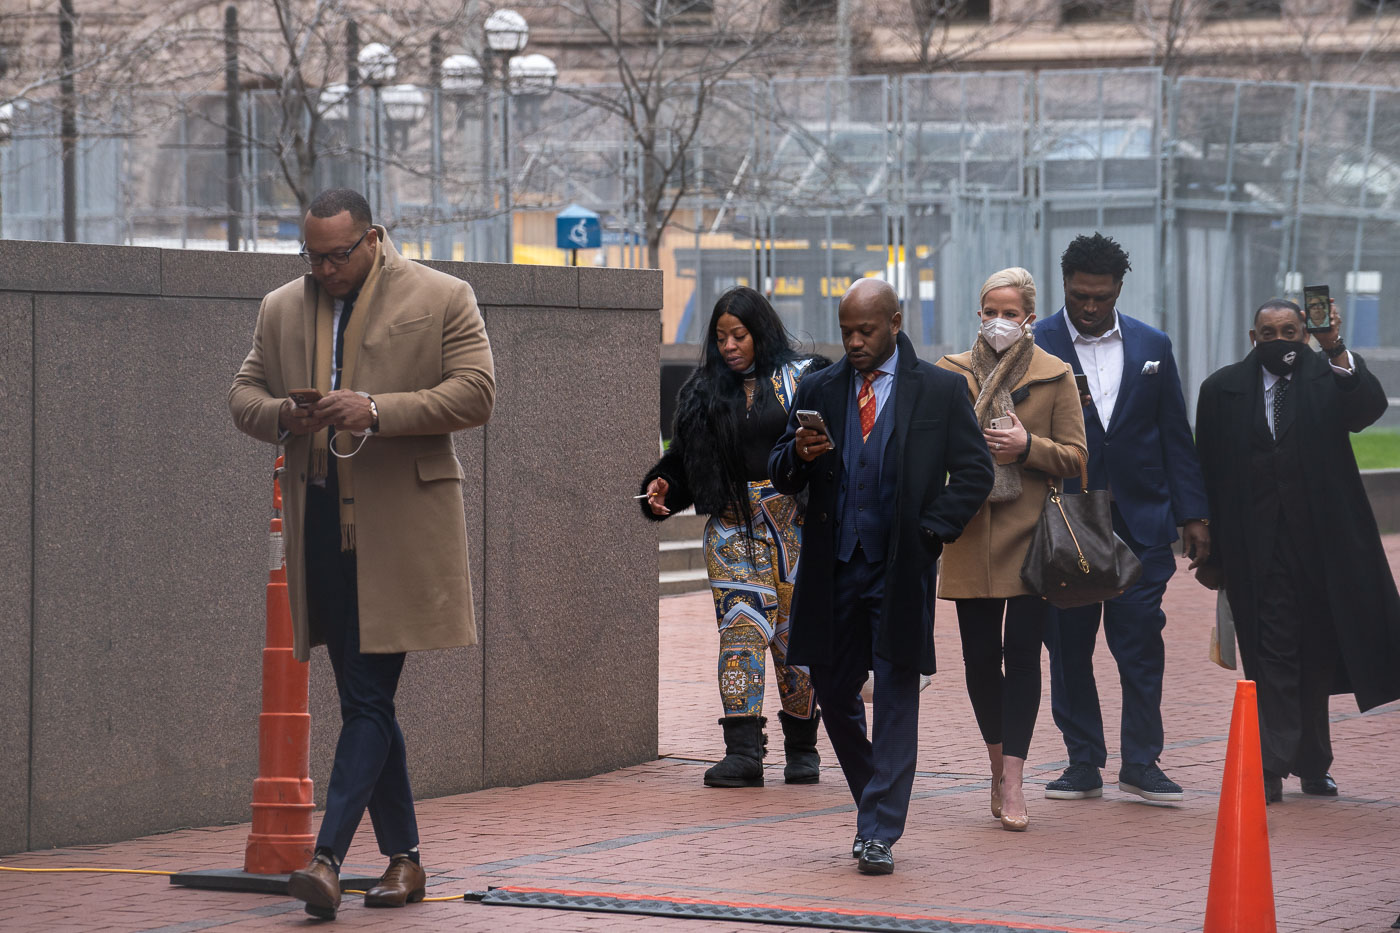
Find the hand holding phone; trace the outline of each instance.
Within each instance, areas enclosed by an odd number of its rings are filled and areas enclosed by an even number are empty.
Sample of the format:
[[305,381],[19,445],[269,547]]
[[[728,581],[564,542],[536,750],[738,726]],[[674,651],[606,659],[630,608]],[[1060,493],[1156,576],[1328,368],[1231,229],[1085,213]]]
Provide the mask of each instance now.
[[810,463],[818,457],[832,449],[831,434],[820,412],[812,410],[798,410],[795,414],[800,427],[796,433],[794,445],[797,456],[805,462]]
[[292,403],[291,407],[283,403],[279,416],[279,427],[284,431],[296,436],[306,435],[320,429],[323,425],[317,418],[311,407],[321,399],[321,393],[315,388],[290,390],[287,397]]
[[1093,401],[1088,382],[1087,375],[1083,373],[1075,373],[1075,377],[1076,387],[1081,400],[1081,404],[1086,407],[1094,402]]
[[998,464],[1006,464],[1016,461],[1027,448],[1028,434],[1011,409],[1005,415],[991,419],[983,434],[989,450]]

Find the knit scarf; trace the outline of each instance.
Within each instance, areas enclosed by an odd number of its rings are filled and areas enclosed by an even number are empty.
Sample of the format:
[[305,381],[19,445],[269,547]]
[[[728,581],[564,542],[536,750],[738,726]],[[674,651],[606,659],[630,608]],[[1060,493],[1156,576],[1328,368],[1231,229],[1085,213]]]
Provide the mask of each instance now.
[[[1034,351],[1034,339],[1028,333],[999,356],[979,333],[971,352],[971,366],[979,387],[973,409],[983,430],[990,427],[991,420],[1003,416],[1014,407],[1011,393],[1027,373]],[[1004,502],[1019,498],[1022,492],[1020,465],[1015,463],[1006,464],[996,463],[993,489],[987,500],[993,502]]]
[[[343,341],[339,388],[349,389],[353,388],[356,363],[384,259],[384,251],[376,243],[376,252],[367,277],[360,289],[349,321]],[[334,299],[322,289],[318,288],[315,316],[314,385],[324,396],[332,390],[332,358],[335,346]],[[354,498],[351,457],[336,457],[336,465],[340,499],[341,551],[355,550]],[[328,426],[315,433],[312,440],[310,471],[312,478],[325,479],[329,465],[329,450],[332,440]],[[346,432],[336,432],[335,439],[345,436]],[[343,454],[351,452],[337,447],[337,452]]]

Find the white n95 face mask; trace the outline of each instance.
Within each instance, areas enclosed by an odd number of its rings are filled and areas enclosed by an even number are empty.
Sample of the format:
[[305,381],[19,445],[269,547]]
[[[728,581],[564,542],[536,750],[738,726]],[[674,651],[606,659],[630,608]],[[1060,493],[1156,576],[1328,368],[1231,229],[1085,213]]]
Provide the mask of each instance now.
[[983,337],[996,353],[1000,354],[1010,347],[1025,334],[1021,325],[1000,317],[982,321],[980,330]]

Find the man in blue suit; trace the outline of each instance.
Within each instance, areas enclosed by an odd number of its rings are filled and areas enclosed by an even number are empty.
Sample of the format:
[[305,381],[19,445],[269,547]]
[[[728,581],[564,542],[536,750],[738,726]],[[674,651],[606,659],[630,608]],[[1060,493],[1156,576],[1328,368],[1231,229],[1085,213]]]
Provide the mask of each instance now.
[[1116,307],[1130,257],[1113,239],[1097,234],[1075,238],[1061,257],[1066,306],[1034,329],[1038,346],[1070,363],[1087,392],[1082,397],[1089,454],[1089,487],[1111,491],[1115,531],[1139,557],[1144,569],[1137,584],[1112,601],[1069,610],[1050,610],[1044,635],[1050,659],[1052,714],[1064,737],[1070,764],[1061,777],[1046,786],[1046,798],[1079,799],[1102,796],[1100,769],[1105,766],[1107,753],[1092,660],[1102,615],[1106,638],[1119,670],[1122,693],[1120,790],[1155,801],[1181,801],[1183,792],[1157,765],[1165,741],[1160,709],[1164,664],[1162,595],[1177,565],[1171,547],[1180,526],[1183,549],[1194,569],[1209,557],[1208,511],[1203,479],[1168,335],[1119,312]]

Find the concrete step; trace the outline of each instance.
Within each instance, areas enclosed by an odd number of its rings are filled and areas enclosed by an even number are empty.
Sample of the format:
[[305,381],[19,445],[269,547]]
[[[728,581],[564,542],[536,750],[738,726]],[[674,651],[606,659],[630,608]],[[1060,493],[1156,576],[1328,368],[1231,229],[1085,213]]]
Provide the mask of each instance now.
[[658,564],[660,591],[662,596],[704,591],[709,589],[706,563],[703,550],[704,529],[709,516],[695,514],[692,508],[673,515],[659,525]]
[[704,570],[706,566],[702,539],[698,539],[683,541],[664,541],[659,543],[659,570],[663,572],[700,569]]
[[691,508],[675,514],[657,525],[659,539],[664,542],[669,541],[702,539],[708,516],[696,515]]
[[709,589],[707,570],[702,566],[696,569],[661,571],[659,575],[660,595],[665,596],[705,591]]

